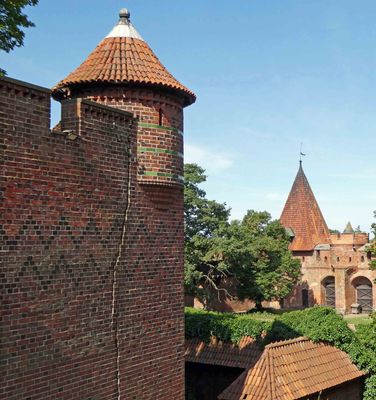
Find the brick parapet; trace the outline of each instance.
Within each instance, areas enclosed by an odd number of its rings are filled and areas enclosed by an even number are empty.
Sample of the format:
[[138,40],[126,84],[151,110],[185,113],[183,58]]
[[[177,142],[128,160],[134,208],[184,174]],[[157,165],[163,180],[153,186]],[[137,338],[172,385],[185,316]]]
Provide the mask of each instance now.
[[143,88],[136,88],[110,86],[90,87],[84,87],[80,90],[76,89],[72,97],[83,97],[105,105],[130,112],[137,118],[138,127],[137,135],[138,181],[146,184],[178,186],[183,186],[183,106],[184,102],[182,98],[163,91],[159,91]]
[[[119,110],[105,110],[100,105],[77,101],[63,104],[63,113],[67,114],[61,124],[69,129],[79,127],[77,140],[70,140],[67,135],[50,131],[50,99],[47,91],[7,79],[0,81],[0,120],[3,130],[2,134],[0,226],[1,257],[0,262],[0,291],[2,295],[1,352],[2,373],[0,380],[0,398],[12,399],[104,398],[117,398],[116,371],[116,350],[111,314],[113,302],[113,267],[119,248],[123,227],[123,219],[128,197],[129,147],[136,148],[134,127],[129,126],[130,117]],[[132,167],[133,180],[137,169]],[[114,121],[117,127],[111,130]]]
[[[4,130],[1,143],[4,154],[2,164],[0,216],[0,239],[2,243],[0,263],[0,288],[2,295],[1,362],[5,372],[0,379],[0,398],[19,399],[99,398],[106,399],[131,398],[156,399],[184,399],[183,260],[183,194],[181,185],[170,185],[166,180],[156,185],[152,182],[141,182],[137,175],[137,139],[143,136],[131,106],[118,108],[84,99],[63,100],[60,129],[50,130],[50,92],[7,80],[0,83],[0,122]],[[174,121],[173,133],[179,133]]]

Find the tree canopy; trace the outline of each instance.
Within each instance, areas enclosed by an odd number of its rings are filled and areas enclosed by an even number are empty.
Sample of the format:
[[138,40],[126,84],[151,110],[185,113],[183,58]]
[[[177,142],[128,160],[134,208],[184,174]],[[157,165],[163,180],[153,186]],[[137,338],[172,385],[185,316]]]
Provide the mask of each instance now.
[[[22,46],[24,42],[24,35],[23,28],[33,27],[34,25],[22,11],[23,8],[27,6],[34,6],[38,4],[38,0],[0,0],[0,50],[7,52],[11,51],[16,47]],[[4,70],[0,69],[0,74],[5,74]]]
[[[185,282],[187,292],[197,296],[208,309],[212,297],[222,291],[227,295],[242,299],[251,299],[259,306],[263,300],[280,300],[287,296],[300,278],[300,262],[292,257],[292,253],[288,250],[289,238],[279,221],[272,220],[270,214],[266,212],[248,211],[242,221],[229,221],[230,209],[223,204],[207,199],[205,191],[198,186],[206,180],[203,169],[195,164],[186,164],[185,169]],[[229,278],[234,282],[231,289],[220,284]]]

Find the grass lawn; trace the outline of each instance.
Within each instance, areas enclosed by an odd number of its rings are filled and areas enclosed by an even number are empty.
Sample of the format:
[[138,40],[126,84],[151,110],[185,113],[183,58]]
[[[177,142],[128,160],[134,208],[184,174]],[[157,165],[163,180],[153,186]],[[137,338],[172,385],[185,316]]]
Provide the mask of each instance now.
[[349,324],[352,324],[356,326],[362,324],[369,324],[373,321],[372,320],[367,314],[362,314],[358,315],[345,315],[344,317],[345,321]]

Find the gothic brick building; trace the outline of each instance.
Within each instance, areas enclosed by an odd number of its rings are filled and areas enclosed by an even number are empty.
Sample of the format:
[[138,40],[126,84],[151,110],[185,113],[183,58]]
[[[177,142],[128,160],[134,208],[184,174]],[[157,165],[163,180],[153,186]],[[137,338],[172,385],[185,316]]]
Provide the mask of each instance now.
[[376,290],[373,282],[376,277],[376,272],[369,269],[371,254],[368,250],[369,244],[368,234],[354,231],[349,222],[342,233],[330,233],[326,223],[300,163],[299,169],[281,216],[280,220],[291,236],[291,243],[290,248],[294,255],[300,259],[302,264],[302,275],[301,282],[284,302],[284,307],[306,307],[316,304],[332,306],[342,313],[351,313],[353,305],[359,304],[361,312],[368,313],[376,308]]
[[130,22],[128,10],[121,10],[119,23],[81,65],[53,88],[52,96],[61,102],[61,122],[50,130],[50,90],[8,78],[0,78],[1,177],[0,184],[0,230],[1,354],[0,398],[9,400],[28,399],[184,399],[183,246],[183,108],[195,102],[195,95],[176,80],[164,67]]
[[[376,278],[376,271],[370,270],[369,265],[371,254],[369,250],[369,237],[367,233],[355,232],[349,222],[342,233],[330,233],[324,218],[300,163],[299,169],[281,216],[280,221],[287,231],[291,238],[290,249],[295,257],[299,258],[302,265],[300,282],[289,296],[281,302],[284,308],[303,308],[315,305],[324,305],[335,307],[339,312],[344,313],[358,312],[369,313],[376,309],[376,290],[374,282]],[[218,297],[213,299],[210,304],[211,309],[222,311],[244,312],[254,307],[254,303],[248,300],[244,301],[237,301],[222,292]],[[186,297],[186,304],[200,308],[204,307],[198,300]],[[281,304],[277,302],[263,302],[264,307],[280,308]],[[233,289],[234,283],[231,279],[220,284],[228,290]],[[355,304],[359,305],[357,311]]]

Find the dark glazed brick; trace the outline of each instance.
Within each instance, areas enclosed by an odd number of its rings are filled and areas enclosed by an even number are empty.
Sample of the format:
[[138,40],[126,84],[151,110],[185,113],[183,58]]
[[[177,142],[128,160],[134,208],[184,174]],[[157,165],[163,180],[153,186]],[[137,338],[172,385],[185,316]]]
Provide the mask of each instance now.
[[[181,185],[163,178],[138,176],[139,167],[180,175],[183,169],[182,159],[170,154],[153,153],[150,164],[144,157],[137,158],[137,146],[161,147],[161,139],[166,149],[182,152],[183,138],[177,131],[183,128],[182,100],[167,93],[143,89],[131,89],[124,94],[112,88],[97,89],[80,95],[108,106],[104,107],[93,102],[70,99],[62,102],[62,129],[80,130],[78,140],[70,141],[63,134],[49,132],[50,102],[48,93],[0,79],[0,125],[4,130],[5,157],[0,162],[2,174],[0,185],[0,239],[2,244],[0,266],[0,285],[2,300],[1,350],[7,354],[5,372],[0,379],[1,396],[10,399],[117,399],[116,360],[117,356],[112,321],[112,297],[115,293],[120,363],[120,386],[122,399],[184,400],[183,325],[183,194]],[[130,176],[130,205],[125,226],[125,239],[118,268],[117,281],[113,293],[113,272],[120,244],[128,198],[128,180]],[[138,121],[154,124],[158,123],[160,107],[165,111],[163,124],[176,129],[164,130],[138,125]],[[136,119],[121,110],[129,111]]]

